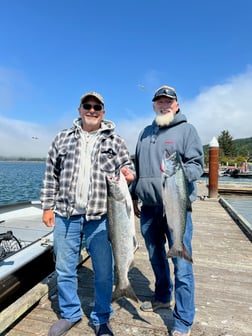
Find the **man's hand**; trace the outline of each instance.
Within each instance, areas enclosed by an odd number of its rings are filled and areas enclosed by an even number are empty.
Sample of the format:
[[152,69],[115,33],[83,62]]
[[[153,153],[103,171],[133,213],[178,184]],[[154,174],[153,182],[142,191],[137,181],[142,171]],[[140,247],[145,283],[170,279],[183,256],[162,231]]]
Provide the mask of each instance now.
[[134,174],[124,166],[124,167],[121,168],[121,171],[123,175],[124,175],[126,180],[129,185],[135,178]]
[[44,210],[43,213],[42,220],[47,227],[53,227],[54,225],[54,217],[55,219],[54,211],[50,209],[48,210]]

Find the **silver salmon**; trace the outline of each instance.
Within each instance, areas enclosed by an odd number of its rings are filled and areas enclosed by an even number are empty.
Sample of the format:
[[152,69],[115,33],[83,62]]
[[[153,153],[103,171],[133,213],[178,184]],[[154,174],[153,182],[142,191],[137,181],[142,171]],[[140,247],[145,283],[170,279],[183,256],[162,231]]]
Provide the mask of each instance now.
[[126,297],[138,302],[136,295],[128,279],[128,273],[132,264],[133,264],[134,254],[138,246],[135,231],[135,221],[133,205],[130,193],[124,176],[120,171],[120,175],[116,177],[107,176],[108,195],[108,209],[109,231],[109,238],[111,242],[113,251],[115,266],[117,273],[117,283],[111,300],[114,301],[122,297]]
[[186,249],[183,243],[183,237],[185,232],[187,211],[191,211],[191,203],[189,199],[188,186],[180,155],[176,152],[170,155],[165,149],[163,156],[161,167],[162,176],[161,179],[163,204],[169,230],[172,232],[173,238],[173,244],[167,253],[167,257],[180,257],[192,262],[193,262],[192,258]]

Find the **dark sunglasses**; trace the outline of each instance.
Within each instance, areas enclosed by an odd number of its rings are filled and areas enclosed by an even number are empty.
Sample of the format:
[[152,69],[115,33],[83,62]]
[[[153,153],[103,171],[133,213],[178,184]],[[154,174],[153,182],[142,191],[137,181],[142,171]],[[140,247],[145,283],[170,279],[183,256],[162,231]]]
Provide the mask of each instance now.
[[93,105],[88,103],[86,103],[82,104],[82,105],[85,110],[91,110],[92,107],[95,111],[101,111],[103,107],[102,106],[97,104]]
[[176,93],[172,90],[165,88],[163,88],[161,89],[155,93],[155,94],[154,98],[159,96],[162,95],[167,95],[175,98],[176,100],[177,96]]

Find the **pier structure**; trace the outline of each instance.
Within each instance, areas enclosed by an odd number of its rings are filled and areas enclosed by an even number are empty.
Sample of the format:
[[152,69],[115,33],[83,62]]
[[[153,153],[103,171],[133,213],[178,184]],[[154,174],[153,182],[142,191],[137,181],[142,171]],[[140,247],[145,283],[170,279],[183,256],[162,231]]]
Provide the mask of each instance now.
[[[216,198],[207,198],[208,192],[205,182],[198,181],[198,198],[193,204],[193,220],[194,226],[193,253],[195,280],[195,292],[196,314],[191,336],[247,336],[252,334],[252,248],[251,241],[242,231],[235,221]],[[139,230],[139,222],[136,218],[136,226],[140,247],[136,252],[134,265],[129,274],[129,278],[139,300],[139,303],[123,298],[112,304],[115,311],[110,323],[116,336],[168,336],[173,320],[171,310],[160,309],[154,313],[147,313],[140,310],[141,303],[152,298],[154,287],[154,276],[148,258],[148,254]],[[55,272],[5,310],[0,313],[0,335],[5,336],[46,336],[50,327],[58,318],[56,279]],[[91,311],[94,298],[93,287],[93,273],[90,258],[84,258],[79,268],[79,292],[83,309],[83,320],[66,334],[70,336],[93,336],[94,332],[89,321],[89,315]],[[16,316],[15,322],[5,329],[6,323],[12,316]],[[25,306],[30,308],[26,312],[19,314]],[[37,297],[34,302],[33,297]]]

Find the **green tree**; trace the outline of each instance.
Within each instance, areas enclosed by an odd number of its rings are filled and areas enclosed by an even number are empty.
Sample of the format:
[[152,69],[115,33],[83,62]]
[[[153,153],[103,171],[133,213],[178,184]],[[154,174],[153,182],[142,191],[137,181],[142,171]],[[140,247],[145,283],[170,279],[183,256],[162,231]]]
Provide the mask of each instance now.
[[221,156],[232,157],[234,154],[235,150],[233,142],[233,138],[231,135],[228,130],[223,130],[225,131],[222,131],[220,136],[218,138],[219,145],[220,151]]

